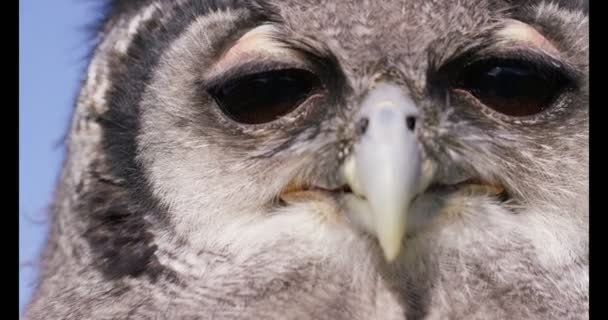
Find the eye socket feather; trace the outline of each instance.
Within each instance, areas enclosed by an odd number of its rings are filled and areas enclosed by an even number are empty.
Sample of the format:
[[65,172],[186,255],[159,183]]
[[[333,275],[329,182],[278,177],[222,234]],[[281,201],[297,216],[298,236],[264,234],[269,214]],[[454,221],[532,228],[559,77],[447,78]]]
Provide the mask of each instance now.
[[295,68],[285,68],[248,74],[235,77],[207,89],[208,93],[212,96],[223,113],[234,121],[244,124],[262,124],[276,120],[290,113],[296,109],[311,96],[317,92],[322,86],[320,79],[313,73],[307,70]]

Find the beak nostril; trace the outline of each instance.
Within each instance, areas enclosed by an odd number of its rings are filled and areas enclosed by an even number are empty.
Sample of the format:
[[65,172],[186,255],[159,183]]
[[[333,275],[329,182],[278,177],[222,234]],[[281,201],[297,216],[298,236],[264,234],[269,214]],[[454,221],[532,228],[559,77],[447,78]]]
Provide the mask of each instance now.
[[362,135],[366,133],[369,123],[369,119],[367,118],[361,118],[357,123],[356,128],[356,132],[358,135]]
[[408,129],[412,131],[415,129],[416,121],[416,117],[414,116],[407,116],[406,119],[406,124]]

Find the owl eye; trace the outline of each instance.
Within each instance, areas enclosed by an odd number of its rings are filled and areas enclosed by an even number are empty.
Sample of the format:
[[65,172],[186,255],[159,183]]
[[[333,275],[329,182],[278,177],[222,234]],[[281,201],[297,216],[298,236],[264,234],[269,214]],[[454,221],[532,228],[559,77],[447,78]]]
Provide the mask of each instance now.
[[222,112],[235,121],[246,124],[262,124],[278,119],[296,109],[321,87],[321,83],[318,77],[309,71],[301,69],[281,69],[250,74],[233,78],[209,89],[209,94],[214,98]]
[[482,61],[468,66],[460,73],[455,84],[451,84],[453,88],[467,91],[486,106],[500,113],[510,116],[518,117],[534,115],[543,111],[550,107],[559,95],[568,84],[569,79],[555,70],[547,70],[515,61]]

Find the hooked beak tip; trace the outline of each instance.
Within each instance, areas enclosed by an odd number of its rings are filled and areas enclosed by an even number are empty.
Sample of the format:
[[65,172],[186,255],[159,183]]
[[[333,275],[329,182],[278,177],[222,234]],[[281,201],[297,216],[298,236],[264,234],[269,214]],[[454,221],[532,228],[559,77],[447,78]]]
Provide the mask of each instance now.
[[389,262],[394,261],[401,251],[403,234],[399,235],[398,234],[393,236],[379,236],[379,243],[384,255],[385,259]]

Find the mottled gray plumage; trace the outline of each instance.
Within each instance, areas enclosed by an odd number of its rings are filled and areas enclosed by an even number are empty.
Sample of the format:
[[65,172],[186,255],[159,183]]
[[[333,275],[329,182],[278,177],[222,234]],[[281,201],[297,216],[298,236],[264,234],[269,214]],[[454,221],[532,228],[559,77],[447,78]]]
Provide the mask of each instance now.
[[[51,232],[41,262],[38,287],[25,313],[28,319],[588,319],[588,28],[586,2],[568,1],[434,0],[386,1],[240,0],[113,1],[99,28],[97,42],[78,97],[66,146],[67,155],[53,204]],[[289,183],[335,189],[346,184],[339,169],[359,139],[355,116],[370,87],[379,77],[396,84],[415,102],[420,114],[415,131],[425,156],[435,164],[434,182],[448,184],[462,177],[476,177],[500,184],[505,192],[443,191],[423,193],[413,205],[413,216],[400,254],[392,264],[385,260],[375,238],[346,220],[342,200],[319,191],[293,197],[279,197]],[[573,76],[573,83],[544,111],[528,117],[513,117],[495,112],[466,95],[446,93],[441,71],[465,54],[495,57],[518,45],[531,52],[544,51],[531,44],[514,44],[501,33],[514,20],[524,22],[550,41],[546,62]],[[209,81],[234,65],[249,62],[251,70],[266,65],[304,66],[321,77],[325,89],[318,99],[269,124],[245,125],[225,117],[206,90]],[[278,51],[238,52],[236,62],[217,63],[233,43],[249,30],[268,23]]]

